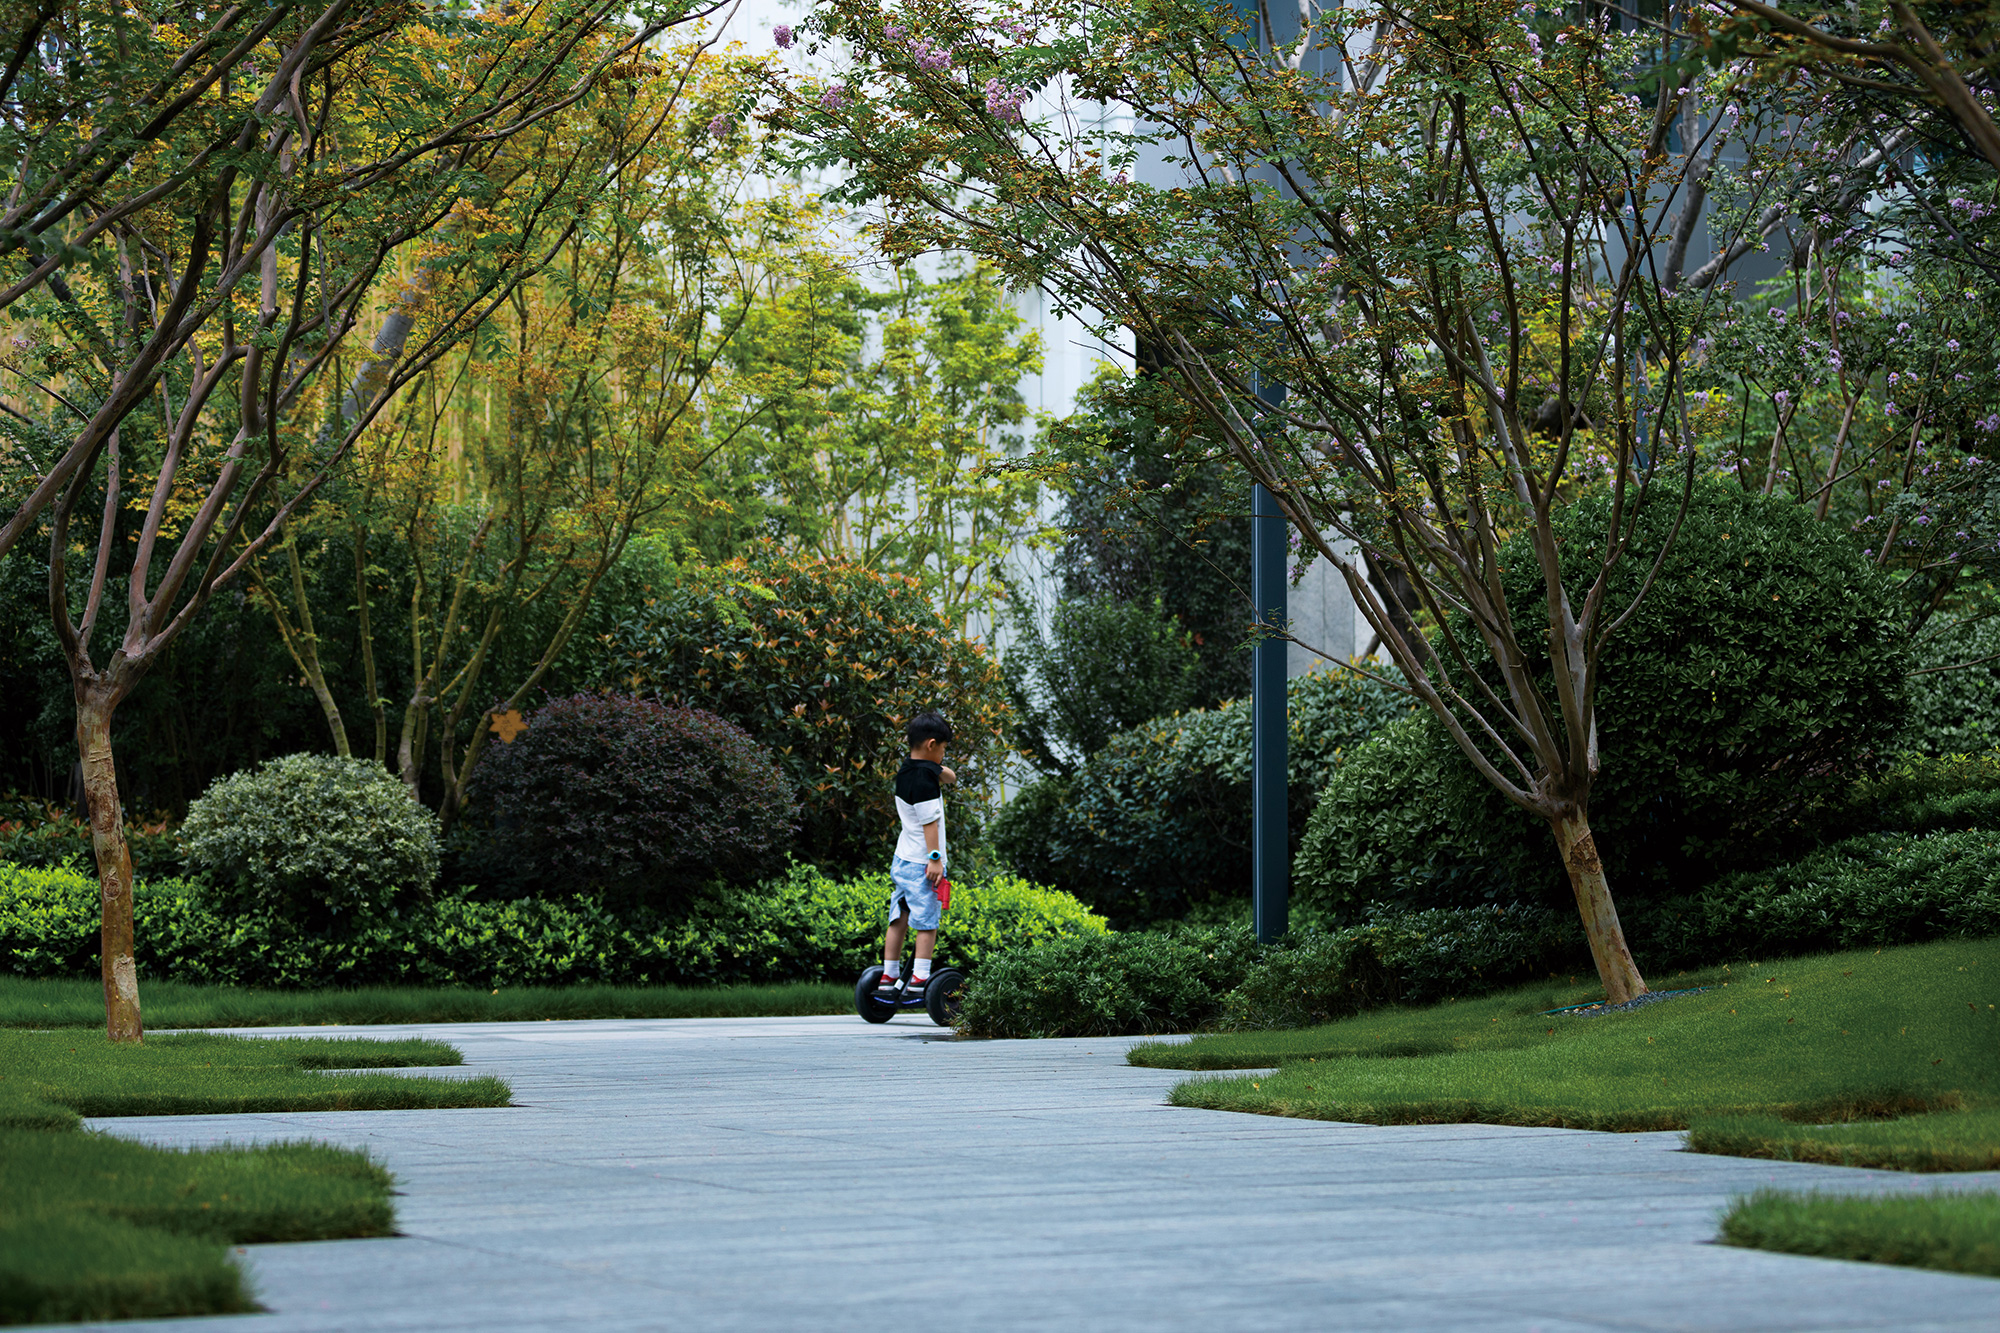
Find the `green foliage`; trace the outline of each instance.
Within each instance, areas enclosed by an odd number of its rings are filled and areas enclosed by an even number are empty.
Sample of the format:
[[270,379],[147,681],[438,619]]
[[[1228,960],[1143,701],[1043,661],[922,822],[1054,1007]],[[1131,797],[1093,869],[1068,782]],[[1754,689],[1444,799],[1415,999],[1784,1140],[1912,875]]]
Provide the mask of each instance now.
[[2000,616],[1956,624],[1931,624],[1920,634],[1912,665],[1918,673],[1910,678],[1910,709],[1904,743],[1928,755],[1939,756],[1983,751],[2000,747]]
[[979,800],[1002,753],[1008,714],[999,670],[980,646],[962,636],[936,611],[918,580],[849,562],[790,555],[765,546],[753,558],[694,573],[641,606],[595,644],[588,677],[597,686],[714,712],[740,725],[779,760],[803,800],[800,854],[816,862],[846,868],[880,863],[895,830],[890,783],[908,747],[902,729],[919,710],[938,707],[955,727],[950,760],[961,776],[948,813],[955,845],[975,842]]
[[2000,750],[1973,755],[1955,754],[1933,757],[1917,754],[1900,756],[1883,775],[1859,784],[1845,807],[1831,813],[1826,825],[1838,829],[1878,828],[1909,833],[1971,828],[2000,828]]
[[1770,871],[1729,874],[1707,887],[1700,897],[1706,935],[1739,956],[1902,944],[1932,939],[2000,934],[2000,830],[1974,829],[1923,834],[1871,833],[1844,840]]
[[1788,1253],[2000,1277],[2000,1194],[1989,1191],[1963,1193],[1942,1191],[1924,1196],[1860,1197],[1764,1189],[1734,1203],[1722,1221],[1720,1239],[1726,1244]]
[[1272,950],[1251,967],[1224,1002],[1223,1027],[1237,1030],[1306,1027],[1389,1004],[1426,1002],[1473,995],[1559,967],[1588,966],[1580,930],[1572,916],[1536,907],[1433,909],[1388,916],[1355,927],[1295,935],[1287,948]]
[[219,904],[236,913],[268,913],[316,923],[331,920],[350,923],[406,908],[427,895],[437,874],[440,850],[435,816],[416,803],[402,783],[375,762],[310,754],[288,755],[218,781],[193,803],[182,830],[191,867],[210,878]]
[[1029,756],[1046,771],[1070,775],[1081,760],[1101,750],[1114,734],[1155,717],[1177,712],[1192,702],[1197,658],[1190,637],[1167,613],[1160,598],[1130,600],[1102,595],[1059,599],[1053,607],[1046,636],[1029,616],[1018,617],[1018,639],[1009,647],[1004,663],[1008,691]]
[[[1078,394],[1078,411],[1046,428],[1040,447],[1066,461],[1064,539],[1054,562],[1064,597],[1142,603],[1157,599],[1192,643],[1196,657],[1189,703],[1206,708],[1249,693],[1247,630],[1251,617],[1245,590],[1251,558],[1251,533],[1245,498],[1247,484],[1225,460],[1207,457],[1176,418],[1186,415],[1158,379],[1105,366]],[[1172,710],[1164,706],[1151,709],[1152,716]]]
[[[145,975],[190,983],[287,988],[397,984],[506,987],[599,983],[639,986],[850,980],[879,955],[891,884],[885,871],[838,881],[806,865],[758,887],[718,893],[682,917],[652,912],[615,913],[594,900],[487,902],[442,894],[420,909],[337,932],[314,932],[287,916],[222,912],[197,886],[178,881],[139,883],[134,894],[138,962]],[[87,975],[97,969],[97,889],[93,878],[79,871],[0,868],[0,953],[22,977]],[[1000,950],[1069,935],[1103,933],[1104,922],[1068,896],[1005,875],[958,882],[939,937],[940,959],[976,968]]]
[[741,728],[699,709],[672,708],[627,695],[587,693],[552,701],[529,716],[525,730],[508,743],[491,746],[473,775],[469,790],[482,829],[465,858],[465,872],[502,897],[604,895],[614,902],[675,910],[709,880],[744,885],[782,866],[799,808],[789,782],[772,757]]
[[1237,929],[1169,932],[1148,931],[1074,937],[1004,955],[971,976],[964,993],[960,1024],[967,1036],[999,1038],[1107,1036],[1190,1030],[1212,1020],[1220,1010],[1220,998],[1258,949],[1248,933]]
[[[1028,877],[1063,888],[1102,911],[1119,927],[1179,916],[1193,903],[1238,891],[1248,882],[1251,793],[1251,707],[1247,699],[1220,706],[1153,720],[1115,736],[1069,779],[1047,778],[1026,787],[995,817],[992,840],[1001,857]],[[1365,677],[1337,669],[1295,677],[1290,681],[1288,770],[1292,835],[1295,845],[1317,798],[1347,753],[1412,707],[1406,696]]]
[[[8,817],[0,818],[0,863],[37,867],[73,865],[89,869],[95,865],[92,835],[88,823],[64,811],[29,799],[13,798],[0,803]],[[124,830],[136,874],[142,877],[170,877],[184,872],[186,857],[178,832],[165,821],[146,824],[126,824]]]
[[[1799,505],[1707,481],[1697,487],[1676,541],[1636,614],[1605,644],[1597,698],[1602,767],[1591,794],[1589,817],[1615,893],[1634,908],[1683,885],[1795,852],[1827,809],[1843,805],[1852,784],[1881,765],[1902,724],[1905,659],[1885,583],[1846,537]],[[1429,716],[1378,736],[1327,791],[1303,845],[1297,873],[1304,899],[1340,914],[1374,901],[1429,907],[1517,897],[1554,904],[1567,900],[1566,880],[1549,829],[1498,795]],[[1656,495],[1639,519],[1633,548],[1608,581],[1609,604],[1622,609],[1636,594],[1675,514],[1669,497]],[[1562,509],[1555,523],[1567,586],[1582,587],[1609,501],[1598,495]],[[1525,623],[1543,594],[1531,549],[1517,536],[1502,551],[1509,600]]]

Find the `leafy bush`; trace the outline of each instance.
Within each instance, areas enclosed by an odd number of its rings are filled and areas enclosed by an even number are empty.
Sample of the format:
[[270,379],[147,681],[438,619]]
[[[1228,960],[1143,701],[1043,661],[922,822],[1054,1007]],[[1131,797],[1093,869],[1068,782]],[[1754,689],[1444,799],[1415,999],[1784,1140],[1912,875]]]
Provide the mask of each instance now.
[[1861,783],[1846,806],[1832,813],[1828,825],[1846,831],[1873,829],[1914,833],[1950,829],[2000,829],[2000,751],[1981,754],[1932,757],[1920,754],[1903,755],[1879,778]]
[[1913,666],[1922,673],[1910,677],[1910,708],[1904,743],[1927,755],[1940,756],[1990,750],[2000,746],[2000,616],[1958,624],[1933,625],[1920,635]]
[[403,784],[374,761],[295,753],[219,780],[193,802],[182,829],[191,868],[210,879],[219,902],[233,912],[289,916],[319,924],[331,919],[350,922],[403,908],[427,895],[438,872],[439,848],[435,816],[414,801]]
[[963,997],[960,1026],[967,1035],[992,1038],[1063,1037],[1145,1034],[1191,1030],[1213,1020],[1221,1011],[1221,999],[1259,948],[1247,932],[1235,930],[1208,931],[1138,932],[1073,937],[1003,955],[971,975]]
[[[629,985],[848,980],[879,956],[890,886],[886,872],[839,881],[797,864],[783,876],[711,903],[712,916],[672,918],[657,913],[615,914],[593,900],[488,902],[441,895],[422,909],[336,933],[311,931],[289,917],[221,911],[199,885],[177,880],[140,882],[133,893],[139,965],[147,976],[192,983],[294,988],[371,984],[470,985],[487,988],[596,982]],[[97,969],[99,911],[95,879],[80,870],[0,866],[0,954],[11,970],[32,978],[90,975]],[[941,960],[978,968],[1000,952],[1075,935],[1103,934],[1104,922],[1068,896],[1007,876],[958,882],[939,937]]]
[[[1148,722],[1114,737],[1069,779],[1050,778],[1026,785],[994,820],[992,838],[1000,857],[1031,878],[1061,887],[1099,909],[1120,928],[1181,915],[1192,904],[1242,887],[1250,875],[1251,706],[1241,700]],[[1412,707],[1406,697],[1383,684],[1345,671],[1325,671],[1290,680],[1288,767],[1291,824],[1295,846],[1314,804],[1345,754]]]
[[2000,935],[2000,831],[1977,829],[1924,834],[1868,833],[1836,843],[1774,870],[1733,874],[1711,884],[1700,896],[1704,928],[1710,940],[1726,944],[1730,953],[1768,955],[1915,943],[1943,938]]
[[1191,703],[1198,660],[1191,638],[1167,612],[1160,597],[1132,599],[1101,595],[1063,598],[1055,602],[1046,636],[1030,615],[1021,617],[1016,641],[1009,649],[1003,668],[1025,746],[1036,763],[1049,772],[1072,773],[1077,762],[1103,748],[1113,734],[1152,718],[1179,711]]
[[[1821,811],[1841,805],[1853,783],[1881,764],[1903,721],[1906,661],[1882,578],[1844,535],[1799,505],[1714,482],[1698,486],[1678,538],[1640,608],[1603,648],[1598,704],[1603,767],[1591,799],[1591,821],[1622,909],[1736,867],[1796,855]],[[1348,781],[1332,783],[1297,871],[1301,888],[1328,909],[1353,913],[1372,900],[1412,907],[1463,905],[1512,896],[1554,905],[1569,895],[1549,828],[1504,800],[1473,768],[1434,720],[1427,717],[1379,740]],[[1592,496],[1562,511],[1557,520],[1566,587],[1585,588],[1608,500]],[[1670,503],[1649,504],[1607,590],[1611,608],[1629,605],[1673,516]],[[1537,621],[1543,593],[1530,551],[1517,539],[1503,554],[1509,600],[1525,624]],[[1384,823],[1433,836],[1378,840],[1372,852],[1344,862]]]
[[[1002,760],[1008,713],[999,671],[982,647],[965,638],[936,612],[918,581],[862,566],[764,549],[755,558],[689,574],[597,640],[588,672],[594,685],[712,711],[738,724],[778,759],[803,801],[799,848],[806,859],[843,868],[875,863],[887,853],[895,825],[889,787],[907,749],[902,729],[914,713],[936,706],[955,727],[952,760],[965,795],[977,798],[994,764]],[[953,842],[965,846],[976,840],[977,802],[962,797],[951,806]]]
[[607,895],[615,903],[682,907],[696,888],[710,880],[747,883],[782,867],[799,808],[790,784],[776,763],[744,730],[706,711],[676,708],[625,695],[580,694],[537,709],[511,742],[489,746],[468,786],[472,814],[483,830],[466,854],[462,871],[499,896],[589,893]]
[[[0,861],[27,866],[75,865],[87,869],[94,867],[94,849],[90,824],[52,805],[13,797],[0,804],[7,816],[0,819]],[[173,876],[185,871],[186,857],[177,832],[163,819],[145,823],[129,823],[124,827],[136,874],[143,877]]]
[[1589,966],[1575,916],[1536,907],[1495,906],[1400,913],[1346,928],[1294,937],[1291,947],[1268,952],[1224,1000],[1223,1028],[1244,1029],[1312,1026],[1385,1004],[1430,1002],[1448,997],[1473,995],[1566,966]]

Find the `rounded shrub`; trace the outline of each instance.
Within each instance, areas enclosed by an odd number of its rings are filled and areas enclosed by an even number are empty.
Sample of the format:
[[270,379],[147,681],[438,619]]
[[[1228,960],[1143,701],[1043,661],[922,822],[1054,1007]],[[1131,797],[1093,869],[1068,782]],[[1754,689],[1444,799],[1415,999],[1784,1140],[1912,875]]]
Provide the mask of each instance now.
[[[1069,778],[1047,777],[1024,787],[995,818],[991,838],[1001,858],[1030,878],[1065,889],[1104,913],[1121,929],[1182,915],[1191,905],[1241,890],[1250,875],[1251,707],[1247,699],[1159,718],[1116,735]],[[1288,683],[1290,823],[1295,847],[1320,792],[1349,753],[1378,729],[1409,713],[1411,701],[1386,684],[1341,669],[1296,676]]]
[[[1620,906],[1797,853],[1819,814],[1885,762],[1904,722],[1907,660],[1887,584],[1846,535],[1795,503],[1718,482],[1698,484],[1676,539],[1638,610],[1607,640],[1599,660],[1598,721],[1602,766],[1591,795],[1590,819]],[[1385,900],[1413,908],[1468,905],[1514,896],[1551,903],[1568,901],[1567,885],[1549,828],[1499,796],[1427,714],[1364,758],[1352,781],[1332,784],[1296,873],[1303,892],[1336,911]],[[1580,601],[1595,570],[1609,499],[1592,495],[1570,506],[1555,518],[1565,586]],[[1637,593],[1675,519],[1673,497],[1657,494],[1638,517],[1630,548],[1610,576],[1606,605],[1619,614]],[[1505,589],[1519,624],[1541,624],[1543,600],[1535,559],[1523,538],[1502,547]],[[1353,866],[1341,861],[1384,823],[1436,831],[1423,841],[1385,837]],[[1555,697],[1545,657],[1537,669],[1546,697]]]
[[1911,706],[1904,744],[1929,756],[1975,753],[2000,747],[2000,617],[1959,623],[1932,622],[1919,634],[1914,666],[1920,673],[1910,679]]
[[405,785],[376,762],[317,754],[293,754],[218,780],[193,802],[181,830],[189,866],[212,886],[218,903],[243,913],[267,913],[309,922],[350,922],[403,909],[427,896],[438,872],[440,850],[436,817],[413,799]]
[[467,786],[471,809],[480,827],[465,857],[464,872],[492,893],[601,895],[623,906],[678,907],[706,881],[747,883],[782,866],[796,825],[797,803],[791,785],[772,758],[743,729],[713,714],[624,695],[582,694],[551,702],[529,716],[515,740],[489,747]]
[[787,554],[765,547],[751,558],[688,573],[678,584],[658,592],[590,645],[583,673],[595,686],[716,713],[742,727],[771,753],[794,783],[801,804],[798,851],[814,863],[845,869],[879,864],[895,834],[890,788],[907,748],[902,729],[919,710],[942,709],[955,731],[950,760],[960,777],[950,814],[953,843],[969,847],[977,838],[981,794],[997,764],[1004,761],[1008,706],[998,665],[936,610],[918,580],[850,562]]

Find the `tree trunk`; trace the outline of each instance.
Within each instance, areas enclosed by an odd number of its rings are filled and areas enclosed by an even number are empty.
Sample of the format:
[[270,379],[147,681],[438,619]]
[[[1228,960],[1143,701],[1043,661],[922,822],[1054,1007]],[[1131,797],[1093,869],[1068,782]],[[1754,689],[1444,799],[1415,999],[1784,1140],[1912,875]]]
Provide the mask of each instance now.
[[143,1034],[134,955],[133,870],[130,851],[124,832],[111,738],[112,702],[89,688],[77,704],[77,739],[101,893],[101,960],[109,1039],[114,1042],[139,1043]]
[[1585,812],[1579,811],[1550,821],[1563,857],[1598,974],[1604,985],[1608,1004],[1623,1004],[1648,990],[1627,945]]

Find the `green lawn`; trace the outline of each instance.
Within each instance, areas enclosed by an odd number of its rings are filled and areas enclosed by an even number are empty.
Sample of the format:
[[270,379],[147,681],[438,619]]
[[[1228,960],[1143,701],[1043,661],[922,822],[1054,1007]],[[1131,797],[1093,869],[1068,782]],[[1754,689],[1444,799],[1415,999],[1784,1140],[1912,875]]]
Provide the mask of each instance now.
[[[174,1028],[339,1025],[640,1018],[759,1017],[850,1013],[853,1005],[852,984],[798,983],[704,987],[621,987],[593,985],[507,989],[496,992],[469,989],[378,987],[317,991],[275,991],[143,981],[141,995],[148,1030]],[[37,980],[0,976],[0,1027],[101,1027],[104,1021],[103,992],[97,979]]]
[[1807,1255],[1910,1266],[2000,1277],[2000,1194],[1982,1193],[1958,1195],[1943,1193],[1912,1197],[1862,1198],[1778,1191],[1763,1191],[1737,1202],[1723,1220],[1720,1238],[1727,1244]]
[[322,1071],[461,1065],[460,1052],[437,1042],[301,1038],[263,1040],[196,1033],[155,1035],[139,1046],[112,1046],[94,1031],[0,1031],[0,1304],[0,1323],[210,1314],[255,1309],[252,1296],[226,1250],[232,1244],[393,1234],[389,1174],[364,1154],[307,1143],[185,1151],[159,1149],[75,1129],[79,1116],[504,1106],[510,1093],[503,1081]]
[[[1744,1116],[1801,1124],[2000,1107],[2000,938],[1830,955],[1729,969],[1660,985],[1714,980],[1713,990],[1625,1013],[1583,1017],[1537,1013],[1581,996],[1538,987],[1424,1010],[1383,1012],[1305,1031],[1206,1036],[1185,1044],[1150,1043],[1134,1049],[1134,1063],[1201,1069],[1280,1067],[1270,1075],[1194,1078],[1173,1089],[1175,1105],[1374,1123],[1470,1121],[1614,1130],[1683,1129],[1712,1117],[1737,1117],[1736,1152],[1755,1146],[1740,1134]],[[1946,1116],[1896,1122],[1912,1133],[1938,1142]],[[1983,1115],[1957,1122],[1968,1134],[1992,1125]],[[1885,1141],[1902,1132],[1882,1126]]]
[[305,1038],[260,1039],[200,1033],[157,1034],[138,1046],[114,1046],[96,1032],[0,1030],[0,1127],[69,1128],[82,1116],[237,1113],[288,1110],[375,1110],[508,1105],[510,1090],[499,1078],[443,1078],[388,1074],[326,1074],[317,1070],[457,1065],[463,1060],[455,1049],[436,1042]]

